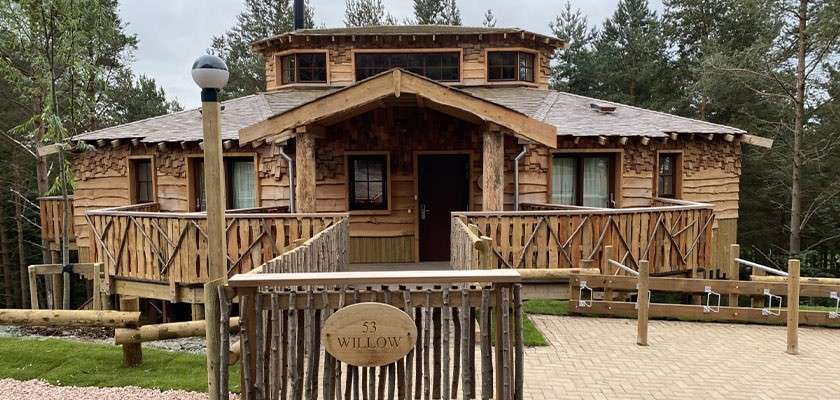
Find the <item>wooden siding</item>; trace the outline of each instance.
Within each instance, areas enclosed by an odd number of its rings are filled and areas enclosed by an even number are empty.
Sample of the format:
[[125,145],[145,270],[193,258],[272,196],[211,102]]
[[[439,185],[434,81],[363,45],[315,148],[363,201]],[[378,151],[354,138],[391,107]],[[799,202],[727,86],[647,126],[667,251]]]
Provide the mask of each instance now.
[[[41,233],[41,238],[48,243],[51,250],[60,251],[62,239],[64,222],[63,217],[64,203],[61,196],[51,196],[49,197],[43,197],[39,198]],[[68,234],[71,245],[75,242],[75,230],[72,221],[73,210],[74,204],[72,195],[70,197],[71,223],[68,230]]]
[[[284,44],[282,51],[267,49],[263,50],[266,67],[266,90],[273,90],[282,86],[278,80],[279,56],[296,52],[327,51],[328,84],[335,86],[343,86],[355,83],[355,73],[354,54],[358,52],[380,52],[384,51],[403,52],[429,52],[456,51],[461,53],[461,81],[451,84],[468,86],[488,84],[486,77],[486,54],[488,50],[496,51],[503,50],[517,51],[522,50],[535,53],[538,69],[535,73],[535,82],[529,85],[542,88],[548,88],[550,73],[550,61],[553,55],[553,48],[541,41],[534,41],[529,37],[524,39],[517,35],[510,35],[506,39],[485,37],[481,39],[474,35],[457,37],[417,37],[413,39],[408,36],[402,39],[384,36],[377,39],[358,37],[354,38],[336,36],[335,40],[314,38],[306,41],[297,41],[291,44]],[[517,82],[521,84],[530,84],[526,82]]]

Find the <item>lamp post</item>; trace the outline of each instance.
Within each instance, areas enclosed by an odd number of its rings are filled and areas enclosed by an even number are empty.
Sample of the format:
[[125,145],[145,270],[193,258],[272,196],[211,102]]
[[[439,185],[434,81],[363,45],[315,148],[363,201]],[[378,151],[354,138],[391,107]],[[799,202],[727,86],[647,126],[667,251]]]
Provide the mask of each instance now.
[[211,400],[219,400],[221,384],[219,368],[220,338],[220,316],[218,287],[227,281],[227,272],[225,226],[225,189],[220,121],[219,91],[225,86],[229,77],[227,66],[221,58],[211,55],[203,55],[196,60],[192,67],[192,78],[201,89],[203,137],[204,143],[204,180],[207,209],[208,265],[209,282],[204,286],[208,384],[208,395]]

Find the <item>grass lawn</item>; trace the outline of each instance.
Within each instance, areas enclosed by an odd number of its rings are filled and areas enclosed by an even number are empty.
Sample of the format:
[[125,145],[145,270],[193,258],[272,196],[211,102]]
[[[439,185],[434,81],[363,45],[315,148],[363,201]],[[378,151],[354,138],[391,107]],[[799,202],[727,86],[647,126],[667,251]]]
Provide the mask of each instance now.
[[568,300],[526,300],[523,305],[523,309],[527,314],[550,315],[558,315],[563,316],[568,315]]
[[[200,355],[143,348],[143,362],[139,367],[128,368],[122,366],[122,350],[120,346],[53,339],[13,338],[0,338],[0,378],[11,378],[20,380],[39,379],[59,385],[110,387],[123,386],[137,386],[146,388],[177,389],[206,392],[206,370],[205,357]],[[231,390],[239,392],[239,366],[231,366]]]

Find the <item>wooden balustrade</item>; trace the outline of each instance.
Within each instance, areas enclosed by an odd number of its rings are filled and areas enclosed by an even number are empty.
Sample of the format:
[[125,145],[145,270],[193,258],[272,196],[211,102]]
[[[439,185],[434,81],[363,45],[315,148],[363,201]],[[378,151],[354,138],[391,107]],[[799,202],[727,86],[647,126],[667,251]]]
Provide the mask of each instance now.
[[598,267],[604,273],[610,274],[615,270],[609,266],[603,253],[605,246],[611,246],[614,252],[612,257],[623,264],[636,268],[641,259],[649,260],[651,274],[695,273],[698,268],[709,269],[712,258],[712,228],[715,217],[712,205],[669,200],[653,199],[658,204],[670,204],[666,206],[621,209],[569,208],[565,206],[560,210],[551,209],[552,205],[527,205],[530,211],[504,212],[455,212],[452,217],[478,227],[478,235],[489,237],[502,266],[514,268],[571,268]]
[[349,259],[347,252],[349,248],[349,218],[342,218],[319,232],[298,246],[293,247],[277,257],[269,261],[260,268],[259,272],[270,273],[316,272],[339,272],[345,270]]
[[[206,218],[205,213],[180,213],[158,212],[157,203],[86,212],[86,217],[94,243],[91,249],[93,259],[104,264],[107,279],[114,277],[136,280],[168,283],[174,295],[176,285],[204,284],[208,281]],[[309,238],[347,216],[346,214],[293,214],[240,212],[226,214],[227,251],[228,271],[230,275],[247,272],[278,256],[301,241]],[[105,291],[110,290],[110,282],[106,282]]]
[[[42,239],[48,242],[53,250],[60,250],[64,225],[63,212],[64,205],[62,196],[39,197],[41,235]],[[72,222],[73,210],[72,196],[70,196],[70,223],[68,231],[69,238],[72,243],[75,239],[75,230]]]
[[490,237],[479,236],[478,227],[474,225],[469,226],[465,224],[463,220],[459,218],[452,218],[450,245],[450,266],[455,270],[486,269],[497,268],[498,264],[497,259],[493,253],[492,243]]

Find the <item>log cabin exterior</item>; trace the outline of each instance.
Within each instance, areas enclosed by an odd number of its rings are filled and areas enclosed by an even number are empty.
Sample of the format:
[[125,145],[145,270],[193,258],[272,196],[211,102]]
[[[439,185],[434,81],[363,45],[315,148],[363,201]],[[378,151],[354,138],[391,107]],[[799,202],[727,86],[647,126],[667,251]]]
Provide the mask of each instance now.
[[[349,261],[359,263],[401,263],[449,260],[451,212],[496,212],[522,209],[635,209],[659,205],[656,199],[707,203],[713,218],[704,219],[713,231],[705,263],[719,266],[728,246],[736,241],[742,144],[770,146],[768,141],[738,129],[566,93],[549,90],[550,63],[555,51],[565,45],[561,40],[514,28],[479,28],[435,25],[298,30],[254,43],[253,48],[266,62],[266,91],[224,102],[221,115],[228,191],[229,230],[238,233],[229,243],[229,257],[241,273],[260,264],[299,240],[307,238],[347,215],[350,222]],[[74,152],[72,163],[77,184],[73,202],[75,240],[82,260],[112,262],[114,275],[130,277],[138,271],[117,274],[121,262],[157,263],[160,281],[160,269],[191,255],[155,254],[155,248],[200,242],[202,209],[201,114],[194,109],[78,135],[72,140],[92,145],[95,150]],[[169,289],[156,298],[200,300],[197,294],[179,295],[179,286],[202,283],[200,261],[186,261],[181,275],[168,274]],[[147,243],[139,248],[121,245],[109,250],[104,241]],[[122,230],[114,218],[121,215],[131,220]],[[193,245],[192,256],[200,260],[201,245]],[[128,293],[125,282],[113,293]],[[135,280],[151,278],[140,271]]]

